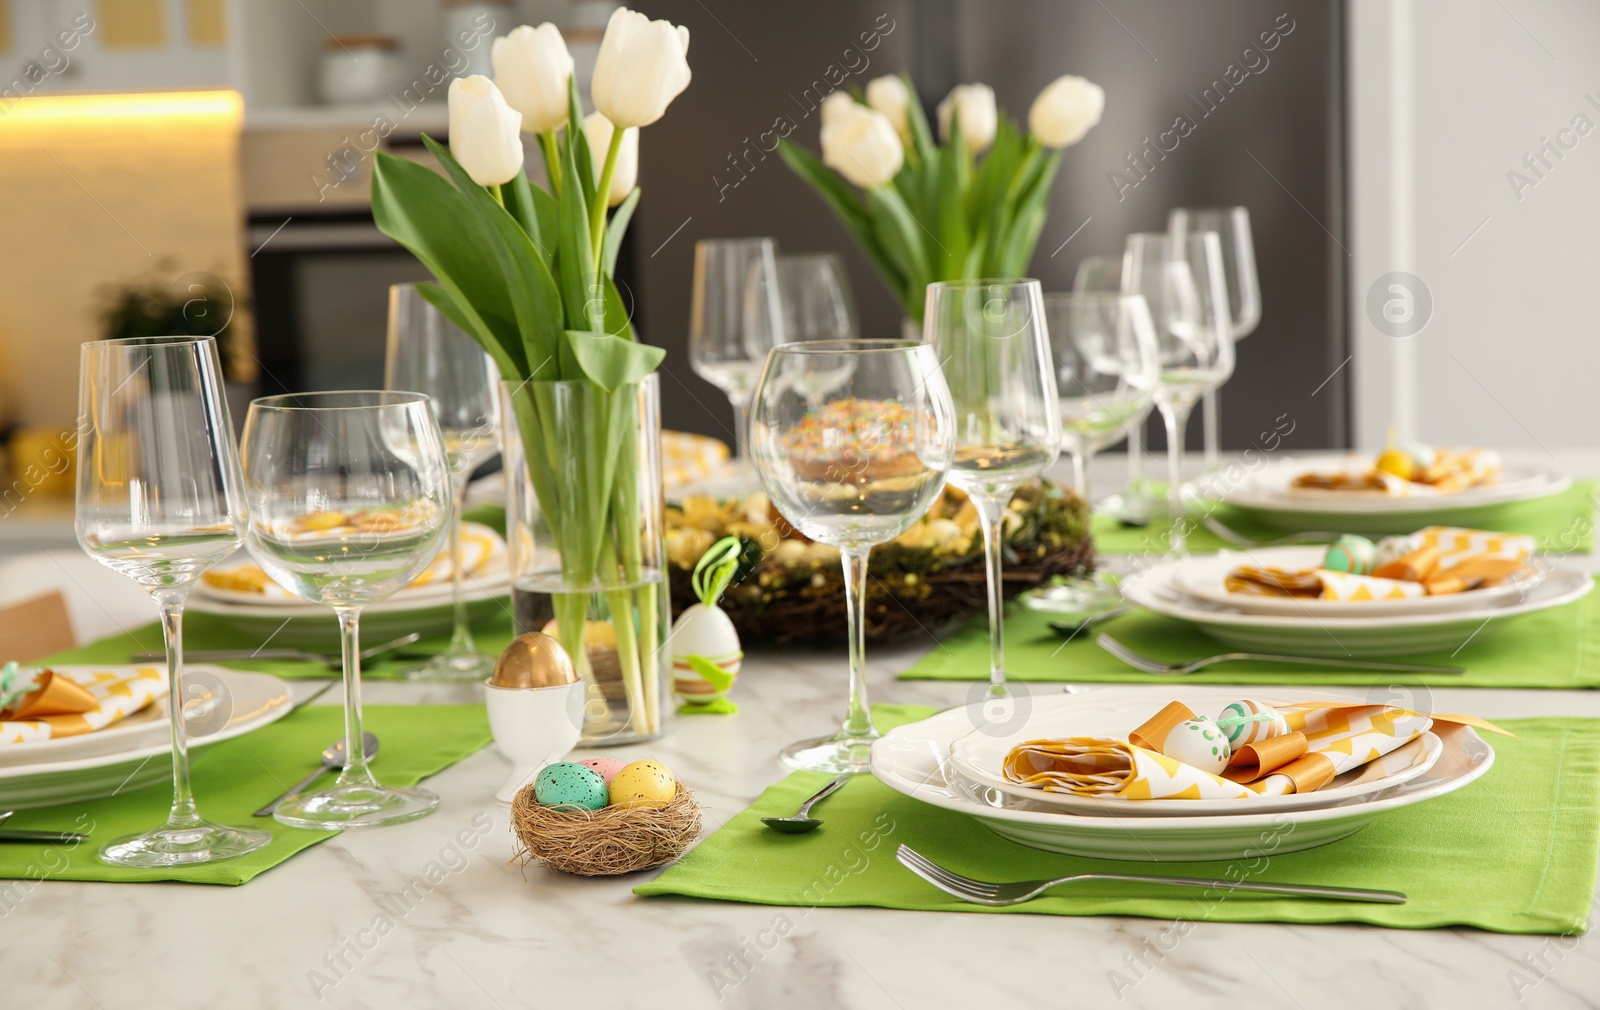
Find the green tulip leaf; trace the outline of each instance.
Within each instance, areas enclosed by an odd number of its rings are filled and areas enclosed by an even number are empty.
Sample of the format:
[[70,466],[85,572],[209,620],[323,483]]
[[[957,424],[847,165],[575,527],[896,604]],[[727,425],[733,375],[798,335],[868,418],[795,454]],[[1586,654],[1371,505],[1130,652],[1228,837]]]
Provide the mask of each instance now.
[[573,358],[585,377],[606,391],[613,392],[624,385],[638,383],[657,368],[665,356],[664,349],[641,343],[618,336],[601,332],[567,330],[565,336]]

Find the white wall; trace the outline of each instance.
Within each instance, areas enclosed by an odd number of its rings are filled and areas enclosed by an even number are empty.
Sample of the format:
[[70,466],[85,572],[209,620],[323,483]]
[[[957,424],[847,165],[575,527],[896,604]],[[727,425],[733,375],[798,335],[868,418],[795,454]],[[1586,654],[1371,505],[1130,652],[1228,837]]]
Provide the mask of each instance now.
[[[1597,437],[1600,349],[1594,293],[1600,266],[1600,4],[1579,0],[1353,0],[1350,6],[1351,280],[1355,437],[1361,446],[1381,445],[1391,423],[1432,444],[1465,443],[1527,448],[1593,443]],[[1422,331],[1406,339],[1384,335],[1369,318],[1367,296],[1375,281],[1394,270],[1420,277],[1433,298],[1431,315]],[[1523,158],[1581,117],[1588,135],[1564,134],[1575,146],[1536,175]],[[1532,184],[1507,181],[1514,169]]]

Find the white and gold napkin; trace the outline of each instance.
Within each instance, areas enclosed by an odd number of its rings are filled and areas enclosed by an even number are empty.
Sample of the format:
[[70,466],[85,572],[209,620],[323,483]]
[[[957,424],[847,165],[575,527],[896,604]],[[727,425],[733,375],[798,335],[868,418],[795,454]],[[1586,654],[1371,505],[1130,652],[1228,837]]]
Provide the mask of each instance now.
[[132,670],[87,672],[68,674],[50,669],[34,671],[33,689],[7,708],[0,710],[0,745],[30,743],[85,734],[105,728],[139,711],[167,693],[166,675],[155,667],[140,667]]

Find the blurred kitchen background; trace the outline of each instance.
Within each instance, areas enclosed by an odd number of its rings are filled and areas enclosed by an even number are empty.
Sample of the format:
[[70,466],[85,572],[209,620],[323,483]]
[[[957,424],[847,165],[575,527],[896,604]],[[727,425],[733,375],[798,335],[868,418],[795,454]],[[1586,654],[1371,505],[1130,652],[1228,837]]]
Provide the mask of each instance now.
[[[1063,72],[1092,78],[1108,93],[1103,123],[1066,154],[1032,270],[1048,291],[1068,289],[1083,256],[1120,253],[1127,232],[1163,229],[1171,206],[1242,204],[1252,215],[1265,311],[1223,399],[1224,448],[1244,450],[1286,415],[1295,421],[1289,450],[1381,443],[1391,425],[1425,440],[1530,448],[1589,441],[1587,376],[1600,370],[1585,291],[1595,268],[1600,157],[1577,122],[1600,123],[1600,6],[1578,0],[1367,0],[1265,3],[1254,0],[636,0],[637,9],[690,27],[693,82],[664,120],[641,134],[642,203],[618,270],[644,339],[668,348],[663,393],[666,426],[731,438],[731,413],[722,394],[692,373],[685,352],[694,241],[715,236],[775,235],[783,252],[837,251],[847,259],[864,336],[897,336],[901,319],[892,299],[825,207],[769,150],[778,123],[793,122],[793,139],[816,148],[819,98],[886,73],[910,71],[929,109],[957,82],[986,81],[1019,120],[1041,87]],[[448,79],[487,69],[489,40],[517,25],[554,21],[568,37],[583,83],[614,4],[597,0],[0,0],[0,425],[8,439],[0,492],[0,544],[26,541],[67,510],[79,343],[104,336],[173,332],[218,333],[239,407],[261,392],[381,385],[387,286],[426,275],[372,226],[367,196],[374,148],[427,161],[420,134],[446,139]],[[1388,337],[1378,323],[1394,297],[1408,298],[1426,325],[1414,337]],[[1548,151],[1559,130],[1575,145]]]

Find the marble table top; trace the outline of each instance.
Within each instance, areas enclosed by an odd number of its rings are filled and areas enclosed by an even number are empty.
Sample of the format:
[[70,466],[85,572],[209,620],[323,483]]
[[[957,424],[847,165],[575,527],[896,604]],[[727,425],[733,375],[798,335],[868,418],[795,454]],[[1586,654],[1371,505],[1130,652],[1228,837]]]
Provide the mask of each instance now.
[[[630,895],[637,878],[580,879],[512,866],[507,810],[491,798],[510,764],[491,746],[428,781],[444,801],[436,815],[412,824],[331,838],[241,887],[47,882],[0,914],[0,1006],[22,1008],[229,1007],[447,1008],[584,1007],[912,1008],[965,1006],[1494,1007],[1593,1007],[1600,1001],[1600,942],[1594,937],[1503,936],[1469,929],[1403,930],[1361,926],[1197,923],[1181,938],[1162,920],[1111,917],[997,916],[869,909],[787,908]],[[694,784],[711,831],[784,774],[772,756],[780,744],[825,730],[843,707],[845,660],[834,654],[787,651],[751,657],[740,680],[738,717],[678,719],[661,742],[616,751],[617,757],[658,756]],[[1600,692],[1439,689],[1437,707],[1494,717],[1600,715]],[[928,646],[869,650],[872,700],[947,707],[965,701],[968,685],[892,679]],[[363,690],[368,703],[453,703],[473,700],[481,689],[373,682]],[[437,886],[400,895],[435,860],[447,867]],[[1156,702],[1169,688],[1147,687]],[[1600,571],[1593,557],[1574,562]]]

